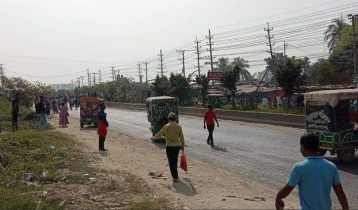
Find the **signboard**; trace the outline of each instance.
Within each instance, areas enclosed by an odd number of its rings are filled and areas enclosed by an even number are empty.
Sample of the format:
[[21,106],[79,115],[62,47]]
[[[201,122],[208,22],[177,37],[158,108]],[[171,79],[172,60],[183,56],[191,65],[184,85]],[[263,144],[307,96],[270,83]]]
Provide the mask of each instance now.
[[330,131],[334,131],[334,123],[333,118],[334,120],[334,114],[333,109],[328,103],[322,102],[308,102],[306,105],[306,126],[308,130],[317,130]]
[[213,72],[209,71],[208,74],[208,80],[220,80],[220,79],[222,72]]

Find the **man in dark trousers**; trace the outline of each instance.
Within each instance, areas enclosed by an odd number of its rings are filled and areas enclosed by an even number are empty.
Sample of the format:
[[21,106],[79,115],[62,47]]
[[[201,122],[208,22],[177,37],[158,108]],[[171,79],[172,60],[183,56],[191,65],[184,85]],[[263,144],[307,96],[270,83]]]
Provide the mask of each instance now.
[[98,120],[98,129],[97,133],[99,136],[99,150],[102,151],[107,151],[109,150],[104,148],[104,143],[106,138],[107,132],[108,122],[106,118],[107,114],[107,113],[104,112],[105,108],[106,108],[104,102],[101,102],[100,105],[100,109],[97,116]]
[[213,133],[215,125],[215,120],[217,124],[217,127],[219,127],[219,124],[214,111],[212,105],[208,105],[208,109],[205,113],[204,122],[204,130],[207,127],[209,134],[207,141],[207,144],[212,146],[213,148],[214,146],[213,137]]
[[319,137],[312,133],[303,135],[300,140],[300,149],[301,153],[307,160],[295,164],[292,170],[287,183],[278,193],[276,199],[276,208],[280,207],[284,208],[284,202],[281,200],[285,198],[293,191],[294,187],[298,185],[299,191],[300,209],[332,209],[331,192],[332,186],[343,209],[349,209],[348,202],[342,187],[337,168],[333,163],[325,159],[319,155]]
[[12,102],[12,108],[11,112],[12,116],[12,130],[13,132],[18,131],[18,126],[19,110],[20,94],[21,93],[16,93],[15,98]]

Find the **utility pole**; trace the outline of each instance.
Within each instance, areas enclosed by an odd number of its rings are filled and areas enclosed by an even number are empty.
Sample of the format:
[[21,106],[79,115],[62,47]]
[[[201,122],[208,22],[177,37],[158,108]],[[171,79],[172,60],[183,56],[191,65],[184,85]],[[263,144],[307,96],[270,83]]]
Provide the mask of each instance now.
[[116,80],[115,79],[115,68],[114,70],[115,66],[112,65],[111,68],[112,77],[112,81]]
[[214,43],[212,41],[213,36],[211,36],[211,31],[209,28],[209,36],[206,37],[209,39],[209,50],[207,51],[210,51],[210,57],[211,71],[214,71],[213,64],[213,57],[212,53],[213,49],[212,46]]
[[5,64],[0,63],[0,69],[1,83],[1,87],[3,92],[5,87],[4,80],[5,80],[4,77],[5,79],[4,74],[4,70],[3,65]]
[[[270,33],[273,29],[272,27],[271,30],[268,22],[267,24],[268,28],[263,30],[267,31],[268,35],[265,37],[268,38],[269,42],[268,45],[270,48],[270,52],[269,52],[271,56],[271,68],[272,68],[273,56],[272,48],[272,44],[271,39],[275,37],[270,35],[272,34]],[[273,74],[274,85],[276,88],[276,81],[275,74],[275,70],[273,69],[270,69]],[[264,77],[266,76],[267,72],[267,70],[264,75]]]
[[200,69],[201,65],[200,67],[200,56],[201,52],[198,50],[202,47],[199,47],[199,43],[202,41],[198,41],[197,36],[196,38],[196,42],[195,40],[196,46],[196,51],[197,57],[198,67],[197,65],[198,69],[198,76],[200,77],[201,74]]
[[138,74],[139,78],[140,83],[142,83],[142,78],[143,76],[141,70],[141,63],[139,63],[138,65],[137,63],[138,69],[139,76]]
[[117,76],[116,77],[119,82],[120,75],[119,71],[120,73],[120,70],[117,70]]
[[145,66],[145,73],[146,79],[146,83],[148,83],[148,73],[147,75],[148,71],[148,67],[147,67],[149,63],[150,62],[145,62],[143,63]]
[[284,58],[286,55],[286,49],[288,45],[285,41],[284,39]]
[[158,61],[160,61],[160,67],[157,68],[161,70],[160,73],[161,73],[161,77],[163,77],[164,73],[164,71],[162,71],[166,68],[164,67],[163,66],[163,60],[164,62],[163,56],[165,55],[162,54],[162,50],[160,50],[160,54],[158,54],[159,58]]
[[91,75],[89,71],[89,69],[87,69],[88,85],[89,86],[91,86]]
[[81,78],[82,84],[82,88],[84,85],[84,81],[83,81],[85,76],[80,76]]
[[348,17],[351,21],[352,19],[352,27],[353,33],[351,35],[353,38],[353,53],[354,71],[354,76],[355,86],[358,87],[358,77],[357,60],[357,54],[356,50],[357,34],[355,30],[355,23],[358,18],[358,14],[352,15],[353,14],[349,14]]
[[93,75],[93,84],[95,87],[96,83],[96,74],[98,73],[92,73]]
[[99,82],[101,85],[102,81],[102,77],[101,70],[98,71],[99,77]]
[[178,59],[181,61],[182,61],[183,64],[182,71],[183,76],[185,77],[185,50],[177,50],[177,52],[182,54],[182,59]]
[[77,83],[79,88],[81,87],[80,78],[79,76],[77,79]]

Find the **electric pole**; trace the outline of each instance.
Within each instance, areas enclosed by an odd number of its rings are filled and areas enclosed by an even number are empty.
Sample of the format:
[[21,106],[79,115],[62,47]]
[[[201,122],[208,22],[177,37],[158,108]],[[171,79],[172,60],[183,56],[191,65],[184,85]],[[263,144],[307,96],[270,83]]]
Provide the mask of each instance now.
[[82,84],[82,88],[84,85],[84,77],[86,76],[80,76],[81,78]]
[[4,80],[5,80],[4,77],[5,79],[4,74],[4,70],[3,65],[5,64],[0,63],[0,69],[1,83],[1,87],[3,92],[5,87]]
[[213,36],[211,36],[211,31],[209,28],[209,36],[206,37],[209,39],[209,45],[208,43],[209,47],[209,50],[207,51],[210,51],[210,57],[211,71],[214,71],[213,64],[213,57],[212,52],[213,50],[212,45],[215,43],[212,43],[212,40]]
[[119,82],[120,75],[119,71],[120,73],[120,70],[117,70],[117,76],[116,77]]
[[[271,39],[275,37],[270,35],[272,34],[270,33],[273,29],[272,27],[271,30],[268,22],[267,24],[268,28],[263,30],[267,31],[268,35],[265,37],[268,38],[269,42],[268,45],[270,48],[270,52],[269,52],[271,56],[271,68],[272,68],[273,61],[274,57],[273,59],[272,44]],[[275,74],[275,70],[273,69],[270,69],[273,75],[274,85],[276,88],[276,81]],[[267,70],[264,75],[264,77],[266,76],[267,72]]]
[[352,27],[353,33],[351,35],[353,38],[353,54],[354,70],[354,74],[355,86],[358,87],[358,77],[357,60],[357,54],[356,50],[357,34],[355,30],[355,23],[358,18],[358,14],[352,15],[353,14],[349,14],[348,17],[351,21],[352,19]]
[[142,83],[142,78],[143,76],[141,70],[141,64],[139,63],[138,65],[137,63],[138,69],[139,76],[138,74],[139,78],[140,83]]
[[166,68],[164,67],[163,66],[163,60],[164,62],[163,56],[165,55],[162,54],[162,50],[160,50],[160,54],[158,54],[159,58],[158,61],[160,61],[160,67],[157,68],[161,70],[160,73],[161,73],[161,77],[163,77],[164,73],[164,71],[162,71]]
[[99,82],[101,85],[102,81],[102,77],[101,70],[98,71],[99,77]]
[[77,79],[77,83],[79,88],[81,87],[80,78],[79,76]]
[[145,73],[146,79],[146,83],[148,83],[148,75],[147,72],[148,74],[148,70],[147,66],[149,63],[150,62],[145,62],[143,63],[145,66]]
[[201,65],[200,67],[200,56],[201,52],[198,50],[202,47],[199,47],[199,43],[202,41],[198,41],[197,36],[196,38],[196,42],[195,40],[196,46],[196,51],[197,57],[198,67],[197,65],[198,69],[198,76],[200,77],[201,74],[200,69]]
[[96,83],[96,74],[98,73],[92,73],[93,75],[93,84],[95,87]]
[[182,59],[178,59],[181,61],[182,61],[183,66],[182,69],[182,73],[185,78],[185,50],[177,50],[177,52],[182,54]]
[[112,77],[112,81],[116,80],[115,79],[115,72],[114,68],[115,68],[112,64],[111,69]]
[[89,71],[89,69],[87,69],[88,85],[89,86],[91,86],[91,75]]
[[286,57],[286,49],[288,45],[285,41],[284,39],[284,57]]

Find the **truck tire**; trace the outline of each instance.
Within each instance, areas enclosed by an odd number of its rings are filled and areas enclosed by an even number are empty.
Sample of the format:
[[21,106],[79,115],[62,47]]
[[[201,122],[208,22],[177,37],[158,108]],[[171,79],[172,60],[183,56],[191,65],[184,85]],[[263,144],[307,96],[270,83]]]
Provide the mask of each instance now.
[[348,163],[352,161],[354,159],[355,155],[355,148],[348,148],[350,149],[345,149],[337,151],[337,156],[340,161],[344,163]]

